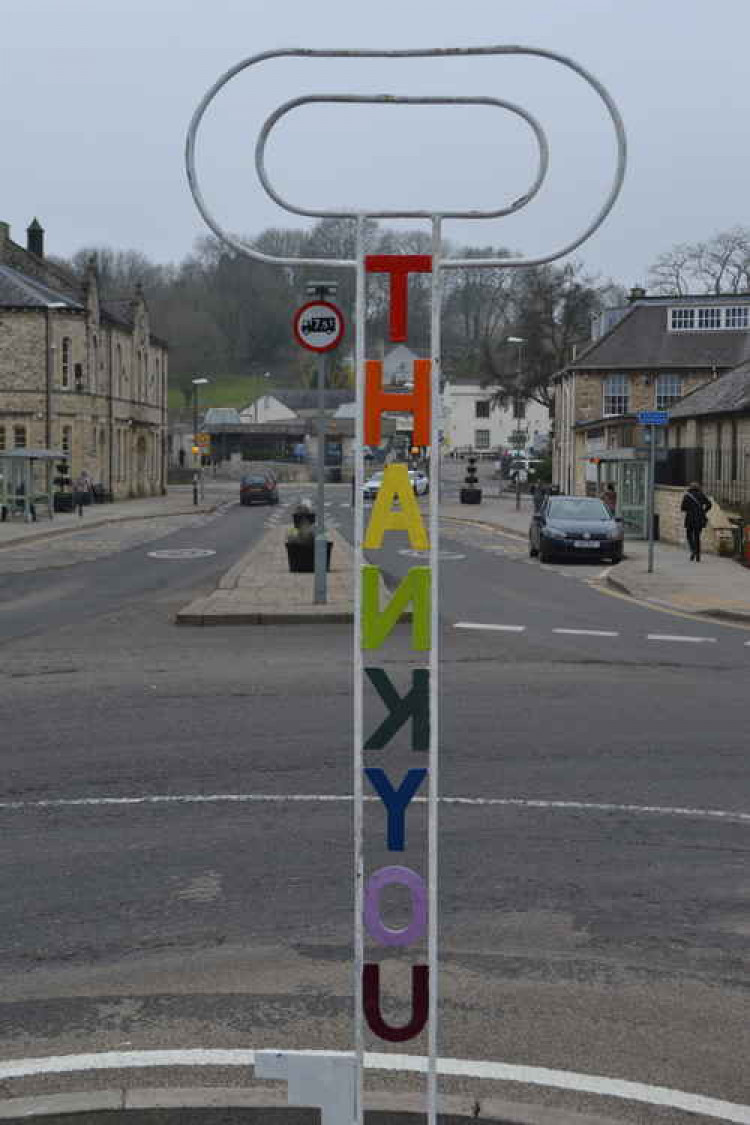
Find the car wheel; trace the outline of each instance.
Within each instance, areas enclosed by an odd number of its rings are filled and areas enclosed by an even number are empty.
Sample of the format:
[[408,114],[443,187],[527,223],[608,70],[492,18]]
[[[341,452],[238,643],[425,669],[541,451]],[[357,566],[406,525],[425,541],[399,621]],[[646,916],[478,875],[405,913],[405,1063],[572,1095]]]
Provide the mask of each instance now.
[[611,556],[611,560],[613,564],[617,564],[621,562],[623,558],[623,548],[621,544],[617,549],[613,551]]
[[539,557],[540,563],[546,564],[552,562],[552,555],[548,548],[542,543],[540,543],[539,553]]

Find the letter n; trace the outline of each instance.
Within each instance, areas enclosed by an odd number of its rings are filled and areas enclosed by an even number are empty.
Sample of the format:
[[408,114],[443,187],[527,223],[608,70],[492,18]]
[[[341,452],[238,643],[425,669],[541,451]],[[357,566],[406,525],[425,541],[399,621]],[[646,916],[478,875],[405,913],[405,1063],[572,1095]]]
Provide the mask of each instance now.
[[382,645],[393,629],[408,606],[412,604],[412,649],[418,651],[429,651],[431,641],[430,610],[431,571],[429,567],[412,567],[395,590],[388,605],[381,611],[379,603],[380,570],[375,566],[365,565],[361,567],[362,619],[362,648],[375,649]]

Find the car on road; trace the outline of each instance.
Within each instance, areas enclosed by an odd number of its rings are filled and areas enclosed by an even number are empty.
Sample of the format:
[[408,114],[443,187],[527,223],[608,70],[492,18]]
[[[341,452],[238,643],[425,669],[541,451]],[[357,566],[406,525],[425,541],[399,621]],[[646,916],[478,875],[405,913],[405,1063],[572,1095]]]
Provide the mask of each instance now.
[[382,471],[372,475],[368,480],[363,483],[363,499],[372,501],[376,499],[379,489],[382,484],[384,475]]
[[429,479],[422,471],[410,470],[408,473],[409,479],[417,496],[426,495],[429,491]]
[[538,555],[542,563],[550,562],[554,557],[605,557],[618,564],[623,556],[623,524],[621,519],[613,517],[609,508],[599,498],[567,496],[551,496],[546,499],[539,510],[533,516],[529,531],[529,553],[532,558]]
[[263,503],[273,505],[278,504],[279,500],[278,483],[273,473],[268,470],[261,470],[245,475],[241,478],[240,487],[240,504],[245,507],[255,503]]

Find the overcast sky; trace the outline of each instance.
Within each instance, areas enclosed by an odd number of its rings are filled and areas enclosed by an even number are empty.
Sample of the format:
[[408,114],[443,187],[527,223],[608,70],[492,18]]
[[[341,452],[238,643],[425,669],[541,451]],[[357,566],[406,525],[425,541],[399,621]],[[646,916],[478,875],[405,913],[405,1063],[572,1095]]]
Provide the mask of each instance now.
[[[201,96],[223,71],[250,54],[278,47],[404,47],[506,44],[538,46],[571,56],[603,81],[620,108],[628,132],[629,160],[624,189],[606,225],[576,253],[591,270],[628,285],[642,281],[655,255],[677,242],[703,238],[735,224],[750,224],[747,64],[750,22],[749,0],[524,0],[442,0],[325,0],[24,0],[24,4],[3,3],[0,55],[0,113],[3,163],[0,215],[20,243],[34,214],[45,228],[48,252],[65,255],[92,244],[140,250],[156,261],[180,261],[205,229],[187,188],[183,160],[186,126]],[[207,119],[198,161],[208,201],[226,228],[251,235],[268,226],[297,226],[312,222],[287,214],[264,194],[254,174],[253,150],[259,124],[280,102],[304,93],[327,92],[482,95],[519,102],[538,118],[550,137],[550,175],[540,194],[522,214],[501,221],[446,224],[446,235],[457,243],[505,245],[526,255],[540,254],[567,243],[597,210],[613,175],[615,150],[611,126],[595,94],[556,64],[545,60],[497,59],[403,61],[288,60],[269,62],[234,80]],[[496,109],[359,107],[299,108],[278,125],[268,146],[268,169],[280,192],[301,205],[436,208],[497,207],[521,194],[534,176],[536,151],[527,125]]]

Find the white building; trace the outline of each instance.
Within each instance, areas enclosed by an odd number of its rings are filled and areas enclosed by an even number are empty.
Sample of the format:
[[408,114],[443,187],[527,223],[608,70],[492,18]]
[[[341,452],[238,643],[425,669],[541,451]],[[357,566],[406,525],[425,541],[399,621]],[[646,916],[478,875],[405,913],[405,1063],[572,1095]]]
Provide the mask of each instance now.
[[528,400],[502,408],[492,405],[492,391],[476,382],[445,382],[442,398],[442,424],[445,453],[450,453],[457,450],[480,452],[513,447],[512,436],[517,430],[526,434],[525,449],[541,446],[548,437],[550,426],[549,409],[532,400]]

